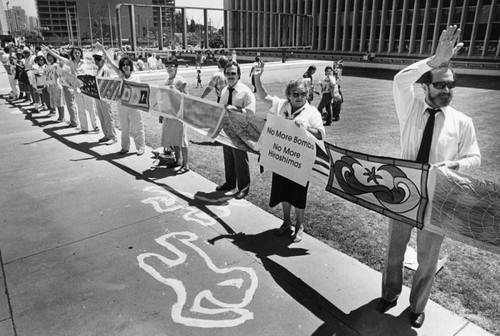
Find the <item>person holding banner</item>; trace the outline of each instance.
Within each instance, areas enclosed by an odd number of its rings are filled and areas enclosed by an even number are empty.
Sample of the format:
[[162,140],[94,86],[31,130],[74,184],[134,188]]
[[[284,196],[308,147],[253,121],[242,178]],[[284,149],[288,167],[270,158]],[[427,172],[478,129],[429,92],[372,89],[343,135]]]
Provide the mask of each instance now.
[[[97,119],[92,98],[87,96],[81,92],[80,88],[77,88],[74,93],[75,95],[75,101],[77,106],[81,129],[80,133],[85,134],[89,132],[89,125],[88,118],[90,118],[90,123],[94,132],[98,133],[100,130],[97,124]],[[70,67],[72,72],[75,76],[87,74],[90,72],[90,66],[83,58],[83,52],[81,48],[74,47],[69,51],[70,60],[62,57],[52,50],[46,47],[46,51],[62,62]]]
[[[116,131],[114,126],[115,118],[115,114],[111,107],[111,103],[107,101],[96,99],[95,104],[97,112],[103,131],[103,138],[99,139],[98,141],[107,145],[111,145],[117,142],[117,138]],[[103,56],[103,52],[99,51],[98,53],[92,55],[92,56],[97,67],[96,77],[112,77],[113,72],[109,68],[105,63]]]
[[[241,75],[241,70],[239,64],[234,62],[229,62],[224,68],[224,74],[227,80],[228,86],[222,90],[220,102],[229,113],[243,113],[247,115],[255,115],[256,102],[255,97],[251,89],[240,81]],[[223,145],[223,149],[225,172],[225,183],[217,187],[216,190],[221,191],[230,191],[237,187],[238,191],[235,195],[235,199],[242,199],[246,197],[249,191],[250,183],[250,177],[248,155],[246,151]]]
[[[270,113],[274,114],[289,120],[293,120],[298,127],[303,127],[317,139],[322,141],[325,137],[325,129],[323,125],[322,117],[317,108],[309,104],[307,99],[310,91],[308,81],[302,78],[289,82],[285,89],[286,98],[282,99],[275,96],[270,96],[262,84],[261,78],[264,68],[263,62],[254,72],[255,82],[258,96],[268,104]],[[292,234],[291,207],[295,207],[296,222],[295,225],[295,231],[292,237],[295,242],[301,242],[304,229],[303,222],[305,211],[307,197],[308,185],[304,186],[273,172],[272,179],[271,195],[269,206],[273,207],[280,203],[282,207],[284,220],[282,226],[276,231],[277,235]]]
[[[187,126],[181,121],[179,119],[159,117],[163,125],[162,129],[161,142],[162,147],[165,149],[171,146],[174,148],[176,163],[180,168],[177,172],[178,175],[189,171],[188,156],[188,147]],[[186,80],[182,77],[177,75],[178,61],[176,57],[172,57],[166,61],[167,72],[169,76],[164,85],[172,89],[188,94]],[[182,162],[180,162],[181,153],[182,151]]]
[[35,56],[35,64],[32,71],[34,75],[35,79],[35,84],[36,92],[39,96],[41,100],[41,103],[39,107],[34,109],[39,111],[44,108],[44,104],[49,111],[49,115],[51,116],[56,114],[50,103],[50,96],[46,82],[45,77],[45,72],[47,65],[46,59],[43,55]]
[[[456,170],[478,167],[482,161],[473,124],[471,118],[449,106],[453,96],[453,89],[456,83],[455,73],[449,64],[450,59],[459,51],[464,43],[457,43],[460,33],[456,26],[450,26],[442,33],[434,56],[417,62],[402,70],[394,77],[393,90],[397,116],[400,122],[402,158],[420,163]],[[421,327],[425,319],[425,308],[431,292],[443,236],[427,230],[417,230],[418,267],[414,275],[410,295],[410,323],[415,328]],[[403,263],[407,244],[411,236],[412,226],[391,219],[389,223],[389,244],[382,281],[382,295],[376,308],[379,312],[384,313],[396,305],[402,289],[403,275]],[[414,91],[414,83],[419,80],[424,93],[424,100],[418,99]]]
[[[122,149],[118,152],[122,155],[129,153],[130,143],[130,137],[132,136],[136,147],[138,156],[143,155],[145,151],[145,132],[143,124],[141,112],[137,109],[120,104],[119,108],[121,129],[121,145]],[[133,62],[128,56],[124,56],[119,60],[118,65],[114,62],[100,43],[96,43],[96,48],[102,51],[105,59],[114,71],[118,74],[121,79],[136,82],[140,82],[140,78],[133,73]]]
[[50,105],[51,109],[57,109],[59,115],[57,121],[62,123],[64,120],[64,103],[62,87],[59,80],[58,71],[59,66],[55,57],[51,54],[47,54],[47,62],[48,64],[45,71],[45,80],[47,84],[47,89],[49,96]]
[[[59,60],[58,63],[57,74],[61,82],[65,105],[66,105],[68,112],[70,118],[68,128],[74,128],[79,127],[79,119],[78,112],[76,104],[75,95],[75,90],[71,82],[67,80],[68,76],[73,74],[72,73],[70,66]],[[61,54],[60,56],[65,59],[69,60],[69,55],[65,54]]]

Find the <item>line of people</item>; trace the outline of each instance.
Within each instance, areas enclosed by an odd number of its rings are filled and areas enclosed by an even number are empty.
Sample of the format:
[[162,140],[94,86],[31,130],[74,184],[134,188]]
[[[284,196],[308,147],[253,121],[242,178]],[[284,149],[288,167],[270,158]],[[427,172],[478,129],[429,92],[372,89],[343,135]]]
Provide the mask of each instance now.
[[[393,91],[397,115],[401,126],[402,158],[424,164],[429,164],[454,170],[480,166],[481,157],[472,120],[450,106],[457,77],[448,62],[464,44],[457,42],[461,31],[455,26],[450,26],[441,36],[435,55],[414,64],[400,71],[395,77]],[[290,81],[285,87],[285,99],[269,95],[260,78],[264,71],[264,63],[260,62],[252,71],[257,96],[266,103],[270,113],[294,122],[298,127],[302,127],[320,141],[326,138],[321,112],[309,103],[314,68],[310,68],[306,77]],[[417,236],[419,266],[415,274],[410,295],[410,324],[416,328],[421,327],[425,319],[425,308],[430,295],[443,236],[429,231],[419,230]],[[256,107],[256,98],[252,89],[241,82],[241,69],[239,64],[222,55],[218,62],[219,70],[214,74],[200,97],[204,98],[214,89],[218,101],[229,113],[239,113],[254,116]],[[295,242],[301,242],[304,229],[303,223],[307,199],[308,185],[304,187],[274,172],[269,203],[271,207],[281,204],[283,215],[283,224],[276,231],[276,235],[288,235]],[[382,282],[382,296],[377,305],[377,311],[384,313],[396,305],[402,289],[402,274],[404,255],[413,227],[391,219],[389,229],[389,245]],[[225,181],[215,189],[222,192],[237,191],[233,194],[236,199],[246,198],[250,189],[249,165],[247,152],[224,145],[223,150],[225,173]],[[166,148],[173,145],[178,160],[179,172],[189,171],[187,128],[180,120],[162,118],[162,145]],[[23,63],[25,69],[51,67],[59,61],[57,67],[76,74],[85,73],[86,69],[81,50],[73,48],[68,59],[45,47],[49,65],[44,65],[43,54],[31,59],[31,52],[27,50]],[[120,154],[129,153],[130,135],[134,138],[138,156],[144,153],[145,136],[140,111],[121,105],[119,109],[122,129],[122,148]],[[103,47],[98,44],[99,53],[93,55],[99,76],[112,76],[105,63],[121,78],[133,81],[140,81],[133,71],[133,62],[126,55],[116,64]],[[59,108],[61,87],[47,87],[46,94],[52,97],[47,101],[42,90],[41,95],[36,82],[27,88],[19,73],[12,75],[10,70],[9,74],[19,81],[24,96],[18,95],[14,87],[10,100],[21,98],[40,104],[37,100]],[[177,74],[178,62],[174,57],[167,61],[168,77],[164,85],[188,95],[186,80]],[[332,67],[325,67],[325,78],[321,83],[323,97],[319,107],[327,107],[329,102],[338,98],[332,79]],[[88,123],[87,113],[92,102],[77,89],[73,91],[76,107],[81,123]],[[108,104],[97,109],[104,129],[113,124],[113,119],[104,119],[105,114],[112,114]],[[424,93],[423,99],[416,98],[413,86],[419,79]],[[291,208],[295,208],[295,224],[291,223]],[[114,134],[104,130],[105,138],[111,138]]]

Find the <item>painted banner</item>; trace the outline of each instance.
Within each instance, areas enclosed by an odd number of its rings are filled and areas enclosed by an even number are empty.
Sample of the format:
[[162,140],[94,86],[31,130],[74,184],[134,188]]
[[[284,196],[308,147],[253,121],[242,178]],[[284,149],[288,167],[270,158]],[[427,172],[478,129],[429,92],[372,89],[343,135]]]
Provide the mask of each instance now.
[[124,80],[123,83],[123,87],[121,97],[121,101],[122,105],[131,107],[139,109],[146,112],[149,112],[150,85],[144,83],[140,83]]
[[168,118],[176,118],[182,121],[186,124],[197,130],[202,134],[214,139],[219,134],[225,111],[224,107],[220,104],[182,93],[177,90],[164,86],[150,86],[150,110],[158,113]]
[[182,118],[181,120],[191,127],[200,129],[206,132],[210,138],[214,138],[219,134],[225,113],[225,110],[223,106],[217,103],[192,96],[184,95],[184,100]]
[[369,155],[343,149],[325,142],[326,151],[330,158],[330,171],[328,184],[326,190],[334,194],[359,205],[420,229],[424,228],[424,214],[429,200],[427,185],[429,170],[429,165],[416,163],[412,161]]
[[82,82],[82,86],[80,88],[81,92],[84,94],[96,99],[100,99],[99,91],[98,88],[96,78],[95,76],[84,74],[86,75],[78,75],[77,78]]
[[60,81],[61,85],[75,89],[76,89],[80,87],[80,83],[76,75],[73,74],[67,71],[60,71],[59,76]]
[[119,100],[123,81],[118,78],[101,77],[97,77],[97,86],[101,100],[110,101],[114,101]]
[[226,112],[222,121],[222,130],[216,140],[221,143],[235,148],[256,154],[260,152],[261,145],[259,142],[260,137],[266,121],[266,119],[253,116],[238,112],[225,111]]
[[431,210],[426,216],[425,229],[494,253],[500,254],[500,224],[498,219],[500,212],[500,185],[495,183],[470,176],[444,168],[431,168],[430,172],[429,187],[431,198]]
[[291,180],[303,186],[307,186],[314,163],[316,154],[316,145],[313,136],[303,127],[298,127],[293,120],[287,120],[275,115],[268,115],[267,121],[264,127],[261,138],[262,146],[260,152],[260,162],[263,167]]
[[150,110],[157,112],[168,118],[177,118],[181,120],[183,112],[184,94],[180,91],[169,88],[165,86],[156,86],[150,85]]
[[[373,211],[421,229],[432,231],[495,253],[500,254],[500,225],[497,215],[500,209],[500,185],[443,169],[431,169],[429,165],[406,160],[371,155],[343,149],[328,143],[313,140],[315,144],[315,155],[311,155],[309,174],[305,179],[302,175],[288,177],[301,183],[306,180],[323,187],[329,192]],[[269,151],[274,149],[276,156],[285,155],[285,144],[276,142],[276,133],[278,129],[288,136],[289,131],[276,124],[278,120],[270,123],[274,136],[270,130],[260,139],[266,123],[266,119],[235,112],[225,111],[222,105],[186,95],[164,87],[152,86],[147,84],[123,81],[122,104],[146,111],[154,111],[171,118],[178,118],[202,134],[209,134],[215,141],[242,150],[258,154],[261,150],[269,156]],[[286,177],[290,161],[284,160],[281,169],[276,161],[272,170],[281,170],[280,174]],[[289,160],[297,152],[286,145]]]

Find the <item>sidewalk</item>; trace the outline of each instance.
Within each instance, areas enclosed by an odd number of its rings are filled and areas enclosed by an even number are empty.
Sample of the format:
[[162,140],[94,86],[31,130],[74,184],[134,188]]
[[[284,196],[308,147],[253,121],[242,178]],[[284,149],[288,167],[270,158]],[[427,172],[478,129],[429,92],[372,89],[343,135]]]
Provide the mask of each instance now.
[[307,235],[302,242],[293,245],[288,239],[274,236],[273,230],[281,224],[279,219],[244,200],[238,201],[214,191],[215,184],[192,171],[180,176],[167,169],[151,170],[151,151],[138,157],[133,150],[126,156],[118,156],[119,144],[108,146],[96,143],[100,136],[92,133],[82,135],[46,117],[46,112],[28,115],[0,98],[0,148],[2,155],[0,166],[0,212],[2,216],[0,230],[1,284],[5,287],[0,296],[0,336],[83,335],[436,335],[491,335],[480,328],[433,302],[428,303],[426,322],[421,329],[412,329],[408,321],[408,287],[404,290],[397,306],[384,315],[375,312],[376,301],[380,294],[381,274]]

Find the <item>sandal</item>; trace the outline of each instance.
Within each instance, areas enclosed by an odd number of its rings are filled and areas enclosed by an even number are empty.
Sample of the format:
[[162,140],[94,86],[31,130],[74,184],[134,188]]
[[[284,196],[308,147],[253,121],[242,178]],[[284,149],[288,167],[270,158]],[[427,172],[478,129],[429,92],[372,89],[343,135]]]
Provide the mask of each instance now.
[[291,234],[292,232],[292,226],[291,222],[289,223],[288,223],[284,221],[282,225],[276,230],[275,235],[280,236],[282,236],[286,234]]
[[180,166],[182,167],[178,170],[177,170],[176,174],[183,174],[189,171],[190,170],[189,167],[185,166]]

